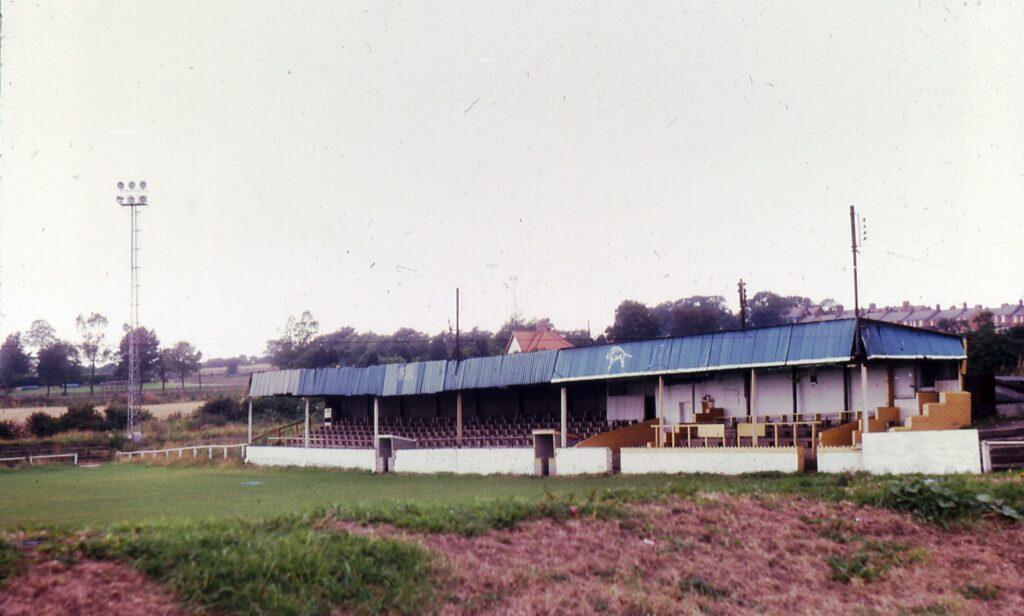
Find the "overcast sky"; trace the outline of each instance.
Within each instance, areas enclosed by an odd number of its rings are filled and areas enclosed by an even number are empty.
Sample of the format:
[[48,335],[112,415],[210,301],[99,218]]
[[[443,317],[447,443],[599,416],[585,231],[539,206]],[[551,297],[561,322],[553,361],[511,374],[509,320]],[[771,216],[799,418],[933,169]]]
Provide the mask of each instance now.
[[463,325],[496,328],[517,307],[526,316],[549,316],[558,327],[603,329],[624,297],[652,303],[693,294],[723,294],[735,306],[735,281],[744,277],[751,288],[851,301],[848,206],[855,203],[867,221],[861,296],[867,302],[1015,303],[1024,293],[1024,7],[1001,2],[727,3],[465,3],[101,1],[3,2],[0,189],[0,334],[23,328],[43,317],[70,338],[76,314],[97,310],[111,318],[111,338],[128,318],[128,216],[114,201],[118,179],[148,179],[152,204],[142,215],[142,321],[168,343],[188,338],[210,356],[259,353],[289,315],[309,308],[328,331],[344,324],[385,333],[406,324],[436,334],[454,319],[454,287],[463,288]]

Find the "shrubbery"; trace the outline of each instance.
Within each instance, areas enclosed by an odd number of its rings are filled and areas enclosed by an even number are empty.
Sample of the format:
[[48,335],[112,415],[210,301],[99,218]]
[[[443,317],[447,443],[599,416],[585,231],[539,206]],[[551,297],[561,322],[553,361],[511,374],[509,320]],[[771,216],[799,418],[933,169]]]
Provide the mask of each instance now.
[[0,440],[12,439],[20,437],[21,430],[19,425],[13,421],[9,420],[2,420],[0,423]]
[[[99,432],[124,430],[127,423],[127,408],[119,405],[112,405],[102,414],[96,410],[94,406],[87,404],[83,404],[69,407],[67,411],[58,418],[40,411],[31,414],[26,421],[28,432],[37,437],[46,437],[69,431],[94,431]],[[139,410],[136,421],[146,421],[153,418],[152,414],[145,410]],[[0,427],[0,438],[13,438],[3,436],[3,429]]]
[[1024,521],[1024,514],[1010,503],[963,481],[912,478],[892,482],[887,488],[867,500],[872,504],[895,510],[908,512],[933,523],[944,526],[957,522],[965,521],[989,515],[993,515],[1017,521]]
[[[247,422],[248,412],[247,403],[243,400],[226,397],[220,397],[206,402],[202,406],[195,410],[189,418],[189,427],[195,429],[213,426],[221,426],[231,422]],[[262,421],[280,423],[294,421],[304,416],[303,402],[300,400],[270,397],[254,400],[254,418]]]
[[33,435],[39,437],[45,437],[54,435],[61,431],[60,424],[58,419],[42,411],[38,411],[31,414],[27,419],[27,424],[29,432]]

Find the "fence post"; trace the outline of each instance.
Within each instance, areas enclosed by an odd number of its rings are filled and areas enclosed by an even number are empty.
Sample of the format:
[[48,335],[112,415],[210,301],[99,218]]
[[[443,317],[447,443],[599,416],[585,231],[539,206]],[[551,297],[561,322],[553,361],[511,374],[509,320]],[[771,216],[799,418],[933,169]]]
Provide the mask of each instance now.
[[982,472],[987,473],[991,472],[991,457],[990,446],[988,441],[982,441],[981,445],[982,463]]
[[223,447],[223,458],[226,459],[227,459],[228,455],[227,450],[229,449],[226,447],[227,446]]
[[32,455],[30,455],[29,454],[28,459],[30,466],[34,464]]
[[74,454],[74,466],[77,466],[78,464],[78,454],[76,451]]

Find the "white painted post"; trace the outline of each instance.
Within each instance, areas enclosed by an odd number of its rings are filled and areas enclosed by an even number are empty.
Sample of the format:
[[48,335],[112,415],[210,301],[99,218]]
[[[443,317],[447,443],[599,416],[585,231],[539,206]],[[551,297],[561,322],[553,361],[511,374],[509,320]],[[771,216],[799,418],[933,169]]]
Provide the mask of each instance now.
[[78,464],[78,454],[76,451],[74,454],[73,462],[76,467]]
[[[463,404],[462,391],[457,392],[456,403],[456,409],[457,429],[456,434],[457,446],[461,448],[463,440]],[[376,425],[376,411],[375,413],[375,427]]]
[[751,372],[751,382],[750,393],[751,399],[750,403],[752,423],[755,425],[752,438],[752,443],[754,447],[758,446],[758,441],[756,424],[758,423],[757,398],[757,375],[756,370],[752,369]]
[[990,445],[988,441],[981,441],[982,467],[982,473],[988,473],[992,471],[991,458]]
[[377,445],[377,440],[379,436],[379,398],[374,397],[373,406],[373,448],[376,449]]
[[566,448],[568,443],[567,438],[567,432],[568,424],[567,417],[568,413],[567,394],[567,387],[563,386],[560,391],[560,411],[561,443],[561,448]]
[[309,438],[310,428],[310,403],[309,398],[305,398],[305,408],[304,431],[304,448],[309,448],[310,436]]
[[223,458],[226,459],[227,459],[228,455],[228,449],[225,445],[225,447],[223,447]]
[[208,451],[209,459],[213,460],[212,459],[213,453],[212,454],[213,448],[212,446],[209,446]]
[[862,444],[863,442],[863,435],[869,432],[868,398],[868,369],[865,363],[861,363],[861,384],[862,406]]
[[253,435],[253,402],[251,397],[249,397],[248,402],[248,418],[247,443],[252,443]]
[[663,375],[659,375],[658,380],[658,389],[656,399],[656,410],[658,421],[658,433],[657,444],[659,448],[665,446],[664,424],[664,379]]

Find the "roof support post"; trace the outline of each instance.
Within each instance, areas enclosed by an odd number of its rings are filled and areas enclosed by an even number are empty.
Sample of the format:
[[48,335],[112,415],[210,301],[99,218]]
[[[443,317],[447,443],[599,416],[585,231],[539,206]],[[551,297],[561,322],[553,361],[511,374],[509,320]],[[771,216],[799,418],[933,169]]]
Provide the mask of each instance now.
[[304,448],[309,448],[310,444],[310,402],[309,398],[305,398],[304,436]]
[[562,385],[560,392],[560,416],[561,420],[560,424],[561,438],[561,447],[566,448],[568,444],[567,434],[568,422],[568,410],[567,387]]
[[658,375],[658,387],[656,401],[656,405],[659,429],[657,443],[659,447],[664,446],[664,426],[665,422],[664,413],[664,375]]
[[[755,369],[751,369],[750,376],[750,405],[751,423],[755,425],[758,423],[757,404],[757,374]],[[754,447],[758,446],[757,428],[755,428],[753,432],[752,443]]]
[[247,434],[247,443],[251,445],[253,438],[253,402],[252,397],[248,397],[248,411]]
[[863,361],[860,366],[861,374],[862,421],[862,446],[863,444],[863,435],[869,432],[868,395],[868,367]]
[[457,446],[461,448],[463,440],[463,400],[462,393],[460,390],[456,395],[456,436]]
[[891,407],[895,406],[894,379],[894,366],[890,363],[886,363],[887,405],[887,406]]
[[792,367],[791,370],[792,398],[792,413],[794,417],[795,422],[799,413],[798,404],[798,379],[796,367]]
[[379,435],[379,399],[376,395],[373,399],[373,447],[376,451]]

